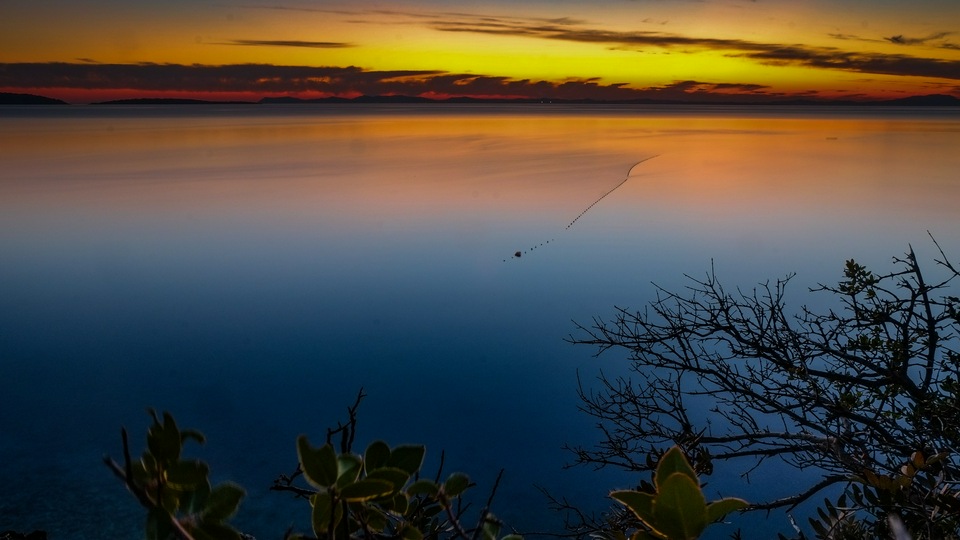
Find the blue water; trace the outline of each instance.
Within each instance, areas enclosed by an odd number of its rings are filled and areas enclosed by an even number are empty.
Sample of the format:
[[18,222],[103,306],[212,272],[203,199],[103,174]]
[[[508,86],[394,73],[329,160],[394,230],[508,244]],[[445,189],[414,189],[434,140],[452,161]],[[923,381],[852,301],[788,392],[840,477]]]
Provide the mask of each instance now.
[[[675,289],[714,266],[724,284],[745,286],[797,272],[789,299],[798,307],[824,301],[806,291],[817,283],[837,280],[848,257],[882,269],[911,242],[922,258],[935,255],[927,230],[951,253],[960,253],[960,178],[960,112],[951,110],[562,107],[116,107],[0,108],[0,486],[0,529],[46,529],[52,538],[139,538],[143,512],[100,462],[104,454],[120,457],[119,427],[127,426],[139,448],[149,422],[145,407],[171,411],[182,425],[203,430],[209,443],[194,452],[210,463],[216,480],[237,480],[249,490],[235,524],[261,539],[279,537],[291,523],[307,531],[308,507],[267,489],[275,477],[296,467],[295,437],[304,432],[317,441],[344,416],[361,387],[368,396],[360,406],[360,447],[375,439],[428,445],[428,463],[471,474],[482,502],[501,467],[506,468],[493,511],[521,531],[558,530],[560,523],[536,485],[592,510],[604,509],[606,491],[638,481],[625,473],[562,467],[573,459],[563,445],[592,445],[600,434],[577,409],[576,382],[625,371],[619,356],[565,343],[576,322],[613,315],[613,306],[640,307],[653,297],[653,283]],[[752,500],[784,489],[782,477],[752,476],[752,483],[713,481],[713,488]],[[626,179],[633,164],[652,157]],[[789,531],[781,515],[774,528]]]

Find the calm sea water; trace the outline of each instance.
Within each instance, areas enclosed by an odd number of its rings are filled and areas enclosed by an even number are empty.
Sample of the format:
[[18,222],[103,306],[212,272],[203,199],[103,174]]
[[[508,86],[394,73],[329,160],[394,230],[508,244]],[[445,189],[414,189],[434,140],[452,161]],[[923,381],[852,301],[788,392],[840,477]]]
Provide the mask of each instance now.
[[[602,509],[606,491],[638,481],[620,472],[562,468],[571,458],[562,446],[594,443],[600,434],[577,409],[577,379],[589,386],[599,372],[622,373],[622,357],[564,343],[576,322],[611,315],[615,306],[640,307],[653,297],[653,283],[675,289],[714,266],[725,285],[746,287],[796,271],[790,298],[796,306],[821,302],[806,287],[839,279],[845,258],[883,269],[911,243],[925,261],[935,255],[927,230],[960,259],[960,114],[959,110],[434,106],[280,107],[100,107],[0,108],[0,529],[46,529],[52,539],[138,538],[144,513],[101,463],[103,454],[120,455],[119,427],[128,426],[139,449],[149,422],[145,407],[171,411],[183,426],[204,430],[209,444],[193,452],[209,462],[216,480],[235,479],[250,492],[235,523],[259,538],[280,538],[290,523],[307,529],[307,505],[267,490],[274,477],[296,467],[295,437],[305,432],[318,442],[364,388],[359,440],[428,444],[428,463],[471,473],[482,500],[502,466],[506,470],[493,511],[524,532],[559,528],[537,485],[591,509]],[[783,476],[757,474],[749,482],[713,480],[710,488],[752,499],[784,489]]]

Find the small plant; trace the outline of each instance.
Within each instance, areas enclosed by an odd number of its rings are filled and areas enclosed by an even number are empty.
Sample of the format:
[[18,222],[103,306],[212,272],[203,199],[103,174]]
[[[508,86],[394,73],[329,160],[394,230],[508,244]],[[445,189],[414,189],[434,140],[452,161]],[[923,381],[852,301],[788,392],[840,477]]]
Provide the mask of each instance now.
[[[351,452],[356,426],[356,412],[364,395],[361,391],[355,404],[349,408],[349,422],[327,431],[327,442],[315,448],[304,434],[296,440],[298,465],[293,475],[279,475],[271,490],[291,492],[310,502],[313,537],[287,532],[286,539],[346,540],[351,538],[408,540],[435,539],[484,540],[523,540],[518,534],[501,535],[502,523],[488,510],[500,480],[499,476],[475,527],[467,529],[461,524],[467,506],[461,496],[473,485],[467,475],[454,472],[441,482],[439,470],[435,479],[420,478],[426,448],[421,445],[390,446],[381,441],[372,442],[361,455]],[[168,412],[161,418],[151,409],[153,423],[147,434],[147,448],[138,462],[131,459],[126,430],[121,430],[124,458],[123,466],[108,456],[103,460],[148,511],[145,529],[148,540],[254,540],[233,528],[226,522],[236,511],[246,492],[236,484],[226,483],[211,487],[208,465],[200,460],[183,458],[183,444],[191,439],[203,444],[204,436],[196,430],[181,430]],[[332,441],[334,435],[341,435],[339,453]]]
[[[467,475],[456,472],[449,475],[441,483],[442,463],[433,480],[421,477],[426,448],[421,445],[401,445],[392,448],[382,440],[369,444],[362,455],[353,452],[359,404],[365,396],[361,390],[355,403],[348,410],[348,422],[328,431],[325,445],[313,447],[304,434],[297,438],[298,467],[292,475],[279,475],[271,489],[292,492],[299,497],[309,500],[311,507],[311,524],[315,537],[329,540],[355,538],[388,538],[410,540],[449,538],[468,540],[499,540],[502,524],[489,510],[500,479],[498,476],[486,505],[481,511],[477,525],[468,531],[462,524],[465,507],[461,496],[473,485]],[[510,534],[500,540],[520,540],[520,536]],[[339,451],[333,444],[339,434]],[[294,483],[302,477],[307,486]],[[288,534],[288,538],[307,538]]]
[[641,490],[624,490],[611,492],[610,497],[626,506],[643,525],[632,535],[631,540],[696,540],[708,525],[718,521],[731,512],[748,507],[748,502],[737,498],[725,498],[707,503],[695,471],[680,449],[675,446],[666,452],[659,461],[653,477],[654,484],[642,486]]
[[[425,453],[425,446],[407,445],[391,448],[381,440],[370,444],[362,456],[348,452],[338,454],[330,443],[317,448],[312,447],[305,436],[300,436],[297,441],[299,468],[308,484],[316,491],[308,497],[312,508],[311,521],[314,534],[319,538],[384,537],[418,540],[425,537],[449,536],[469,539],[498,540],[501,526],[499,522],[490,512],[484,512],[479,528],[470,534],[461,527],[459,514],[454,507],[464,492],[472,485],[468,476],[461,473],[450,474],[443,482],[418,478]],[[510,540],[518,538],[510,534]]]
[[147,434],[147,447],[140,460],[135,462],[131,459],[126,430],[122,430],[124,462],[122,466],[108,456],[103,461],[125,484],[130,491],[148,511],[145,528],[146,538],[150,540],[164,540],[174,538],[190,540],[210,539],[225,540],[239,540],[247,537],[233,528],[226,522],[237,510],[246,491],[234,483],[224,483],[212,486],[209,479],[209,467],[204,461],[183,457],[183,443],[192,439],[200,444],[204,444],[204,436],[196,430],[180,430],[171,414],[164,412],[162,421],[151,408],[153,423]]

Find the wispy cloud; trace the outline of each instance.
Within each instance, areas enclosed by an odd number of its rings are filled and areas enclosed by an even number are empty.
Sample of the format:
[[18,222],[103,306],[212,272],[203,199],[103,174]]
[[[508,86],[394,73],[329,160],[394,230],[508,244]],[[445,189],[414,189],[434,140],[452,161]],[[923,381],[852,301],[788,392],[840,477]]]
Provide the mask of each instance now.
[[913,46],[925,46],[929,48],[933,48],[949,50],[960,50],[960,45],[946,40],[947,37],[958,34],[958,32],[948,31],[933,33],[925,37],[918,38],[905,36],[901,34],[879,38],[874,38],[851,34],[845,34],[837,33],[827,34],[831,38],[844,41],[852,41],[868,43],[891,43],[896,45]]
[[769,49],[746,52],[738,54],[765,64],[776,65],[797,65],[815,68],[877,74],[905,76],[920,76],[960,80],[960,61],[888,54],[849,52],[831,48],[814,48],[799,46],[783,46]]
[[939,32],[933,33],[925,37],[909,37],[902,35],[903,34],[882,38],[891,43],[899,45],[923,45],[933,41],[941,40],[946,37],[957,33],[948,31],[946,32]]
[[672,93],[680,93],[688,95],[695,94],[752,94],[768,96],[779,95],[781,94],[771,92],[771,87],[759,84],[739,83],[714,83],[692,80],[684,80],[682,81],[676,81],[667,85],[651,88],[661,92]]
[[884,39],[880,39],[865,37],[855,34],[831,33],[828,36],[828,37],[839,40],[846,41],[852,41],[872,43],[884,43]]
[[302,41],[298,40],[257,40],[242,39],[238,40],[232,40],[213,44],[220,45],[249,46],[282,47],[319,48],[343,48],[354,47],[355,45],[343,42]]
[[[498,17],[463,17],[458,19],[447,16],[436,16],[426,24],[435,31],[487,34],[598,44],[612,47],[642,51],[654,48],[669,49],[722,51],[730,56],[749,58],[766,65],[796,65],[815,68],[891,75],[936,77],[960,80],[960,61],[875,52],[848,51],[842,48],[761,42],[748,40],[691,36],[668,32],[648,31],[615,31],[590,27],[584,21],[570,21],[556,22]],[[905,38],[901,36],[886,38],[889,42],[895,38],[904,44],[929,43],[953,34],[953,32],[938,32],[922,38]],[[845,34],[831,34],[835,39],[882,42]],[[954,48],[950,43],[942,47]]]

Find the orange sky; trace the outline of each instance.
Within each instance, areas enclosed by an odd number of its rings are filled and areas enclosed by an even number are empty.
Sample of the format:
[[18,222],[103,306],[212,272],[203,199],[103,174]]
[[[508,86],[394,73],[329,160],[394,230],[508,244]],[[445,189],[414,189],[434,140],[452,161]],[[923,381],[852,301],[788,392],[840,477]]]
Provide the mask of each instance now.
[[960,9],[954,0],[887,1],[683,0],[505,1],[335,2],[288,0],[280,3],[180,0],[161,3],[136,1],[9,0],[0,4],[0,91],[36,93],[75,102],[147,96],[250,100],[285,95],[304,97],[402,94],[435,97],[460,95],[577,99],[735,99],[742,94],[753,100],[796,97],[872,99],[934,93],[960,95]]

